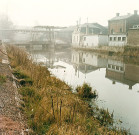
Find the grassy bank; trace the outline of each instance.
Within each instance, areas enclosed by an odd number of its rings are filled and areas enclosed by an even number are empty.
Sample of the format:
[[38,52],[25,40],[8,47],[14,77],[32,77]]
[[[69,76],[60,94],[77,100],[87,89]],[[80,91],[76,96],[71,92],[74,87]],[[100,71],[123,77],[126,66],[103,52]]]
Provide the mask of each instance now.
[[[51,76],[50,72],[44,67],[32,62],[31,57],[27,53],[20,49],[13,46],[8,46],[7,49],[14,76],[15,75],[17,83],[20,85],[19,92],[22,96],[21,110],[23,111],[27,120],[29,127],[33,130],[32,134],[37,134],[42,135],[40,134],[61,135],[69,134],[76,135],[90,135],[88,134],[97,135],[105,134],[114,135],[126,135],[127,132],[120,130],[115,130],[115,128],[108,129],[107,124],[113,124],[108,121],[111,117],[107,110],[100,110],[100,115],[96,119],[94,116],[94,108],[90,108],[88,104],[81,98],[87,98],[86,94],[83,90],[83,87],[78,88],[79,94],[73,94],[70,87],[64,82],[60,80],[55,77]],[[83,86],[88,89],[90,87]],[[90,94],[90,90],[89,91]]]

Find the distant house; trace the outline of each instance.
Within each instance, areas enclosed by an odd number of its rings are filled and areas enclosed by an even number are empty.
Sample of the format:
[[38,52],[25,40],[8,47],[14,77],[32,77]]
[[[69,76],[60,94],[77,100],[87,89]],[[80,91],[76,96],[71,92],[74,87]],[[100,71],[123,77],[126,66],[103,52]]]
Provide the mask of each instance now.
[[119,13],[116,14],[116,16],[108,21],[109,38],[109,46],[123,46],[127,44],[127,34],[129,29],[133,27],[133,25],[135,25],[139,24],[139,16],[136,9],[134,12],[134,14],[129,14],[122,16],[121,17]]
[[128,37],[127,44],[130,45],[139,45],[139,25],[134,25],[133,28],[129,29],[128,33]]
[[[97,23],[86,23],[84,24],[79,26],[78,24],[74,31],[72,35],[72,45],[75,47],[92,47],[99,46],[102,42],[101,43],[102,39],[104,41],[103,44],[105,41],[108,42],[107,29],[107,28]],[[106,42],[105,44],[107,44]]]

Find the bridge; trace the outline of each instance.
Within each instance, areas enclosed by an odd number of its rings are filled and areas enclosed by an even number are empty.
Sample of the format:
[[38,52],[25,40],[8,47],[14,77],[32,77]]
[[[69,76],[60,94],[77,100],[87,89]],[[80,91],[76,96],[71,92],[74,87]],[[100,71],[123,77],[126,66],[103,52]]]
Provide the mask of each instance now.
[[[30,29],[0,29],[1,36],[3,33],[16,34],[16,33],[29,34],[30,36],[30,37],[27,41],[21,42],[10,42],[11,44],[24,45],[28,46],[31,45],[41,45],[46,46],[44,45],[48,46],[49,45],[54,46],[56,42],[56,33],[62,29],[64,29],[67,27],[51,26],[35,26]],[[43,34],[40,36],[45,40],[39,39],[37,39],[37,38],[39,34]]]

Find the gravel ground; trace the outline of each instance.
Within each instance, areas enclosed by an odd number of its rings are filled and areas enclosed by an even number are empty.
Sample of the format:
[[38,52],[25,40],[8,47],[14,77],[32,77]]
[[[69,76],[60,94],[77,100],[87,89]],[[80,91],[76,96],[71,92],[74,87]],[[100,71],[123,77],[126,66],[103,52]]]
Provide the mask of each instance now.
[[[7,56],[5,51],[5,47],[0,45],[0,75],[1,75],[6,77],[6,81],[4,83],[0,83],[0,135],[25,135],[30,133],[27,133],[27,127],[25,123],[24,117],[20,111],[19,107],[20,103],[20,96],[17,91],[17,90],[9,64]],[[2,53],[3,52],[5,53]]]

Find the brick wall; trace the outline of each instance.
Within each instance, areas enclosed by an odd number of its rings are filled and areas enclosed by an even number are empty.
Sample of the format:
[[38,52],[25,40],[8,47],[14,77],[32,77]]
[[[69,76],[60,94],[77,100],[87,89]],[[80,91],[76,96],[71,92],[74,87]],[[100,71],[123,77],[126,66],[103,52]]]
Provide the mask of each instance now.
[[112,34],[111,31],[113,28],[113,34],[122,34],[123,33],[124,34],[128,32],[129,28],[132,28],[134,24],[135,25],[138,25],[139,23],[139,15],[134,15],[126,19],[116,20],[110,20],[109,23],[109,34]]
[[139,45],[139,29],[135,29],[137,30],[129,30],[128,33],[128,40],[127,41],[128,45]]
[[126,64],[125,67],[125,78],[132,81],[137,82],[139,82],[139,66],[138,65]]
[[113,28],[113,34],[116,33],[121,33],[120,29],[122,29],[122,33],[125,33],[126,31],[125,27],[126,29],[125,24],[125,20],[120,20],[116,21],[110,21],[109,24],[109,34],[112,34],[111,31]]

